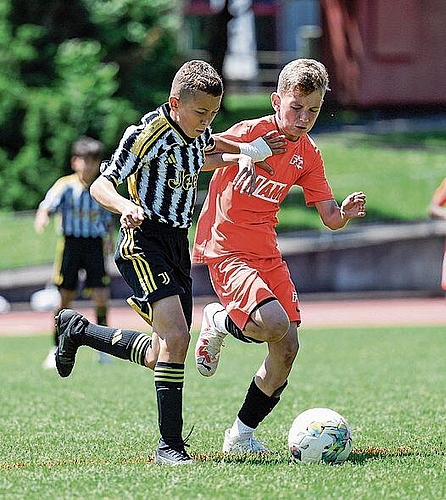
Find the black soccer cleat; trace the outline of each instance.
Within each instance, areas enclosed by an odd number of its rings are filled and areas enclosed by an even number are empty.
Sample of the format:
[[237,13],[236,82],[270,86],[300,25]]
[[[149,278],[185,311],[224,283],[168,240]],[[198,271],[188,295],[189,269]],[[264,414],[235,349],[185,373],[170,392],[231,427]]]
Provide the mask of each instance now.
[[194,461],[188,454],[185,449],[183,444],[179,446],[174,448],[165,443],[162,438],[160,439],[155,455],[155,461],[157,464],[170,465],[184,465],[193,463]]
[[77,351],[81,344],[80,337],[84,332],[89,323],[85,317],[78,313],[70,309],[62,309],[55,318],[57,335],[59,340],[55,355],[57,371],[61,377],[68,377],[72,371],[75,363],[75,359]]

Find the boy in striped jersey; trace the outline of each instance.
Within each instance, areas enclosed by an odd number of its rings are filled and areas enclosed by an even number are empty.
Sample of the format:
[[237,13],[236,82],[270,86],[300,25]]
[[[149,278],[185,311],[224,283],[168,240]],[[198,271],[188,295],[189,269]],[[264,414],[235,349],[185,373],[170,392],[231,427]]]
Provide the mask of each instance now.
[[[63,311],[55,318],[60,337],[56,358],[57,369],[62,377],[68,376],[73,369],[77,347],[85,345],[153,369],[158,409],[158,423],[161,436],[155,454],[156,463],[175,465],[192,463],[192,459],[186,451],[183,436],[182,399],[184,375],[184,363],[190,339],[190,329],[192,317],[192,285],[188,235],[197,191],[197,178],[201,169],[209,170],[231,164],[238,163],[238,173],[235,183],[241,192],[250,192],[254,184],[254,162],[259,162],[280,149],[282,139],[275,134],[268,136],[268,144],[262,139],[253,143],[242,145],[211,135],[210,125],[219,110],[223,91],[222,79],[207,62],[195,60],[186,63],[179,69],[173,80],[168,102],[143,117],[140,123],[127,129],[110,161],[103,163],[102,174],[91,187],[91,194],[106,208],[120,215],[121,228],[115,258],[119,271],[134,292],[128,303],[153,327],[152,337],[139,332],[101,327],[88,322],[82,315],[70,310]],[[127,180],[130,199],[121,196],[115,188]]]
[[[56,213],[60,214],[62,239],[58,247],[53,272],[53,282],[58,287],[60,299],[55,315],[62,309],[69,308],[77,293],[79,271],[83,269],[86,273],[85,287],[90,291],[95,305],[97,322],[102,325],[107,325],[107,312],[109,296],[109,281],[104,262],[104,245],[111,246],[112,215],[90,196],[89,187],[99,174],[99,167],[104,155],[104,147],[101,142],[89,137],[81,137],[72,144],[71,166],[74,173],[58,179],[46,194],[44,199],[39,205],[34,222],[35,231],[40,234],[49,223],[51,215]],[[50,350],[43,364],[43,369],[56,369],[55,354],[58,341],[56,329],[54,335],[54,346]],[[106,356],[100,355],[99,360],[103,362],[109,361]]]

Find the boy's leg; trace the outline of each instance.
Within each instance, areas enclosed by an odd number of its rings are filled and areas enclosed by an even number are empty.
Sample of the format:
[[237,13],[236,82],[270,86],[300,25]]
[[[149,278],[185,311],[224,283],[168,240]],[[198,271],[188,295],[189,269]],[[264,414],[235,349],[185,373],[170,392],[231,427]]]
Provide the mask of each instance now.
[[268,343],[268,355],[254,377],[248,390],[243,404],[231,429],[226,430],[223,450],[230,453],[245,452],[263,452],[267,450],[252,435],[258,426],[272,411],[279,401],[282,392],[286,386],[288,377],[298,350],[297,324],[292,323],[287,335],[278,342]]
[[148,351],[150,359],[148,366],[153,366],[158,409],[158,418],[161,437],[155,455],[155,462],[174,465],[190,463],[192,460],[185,450],[185,443],[182,437],[182,400],[184,377],[184,364],[190,337],[189,330],[192,318],[192,281],[190,275],[191,266],[187,231],[176,230],[146,221],[139,229],[131,230],[121,229],[116,252],[116,263],[120,272],[133,291],[133,297],[127,301],[153,327],[154,335],[153,348]]
[[146,354],[151,345],[151,336],[132,330],[124,330],[93,324],[80,314],[69,309],[64,309],[56,316],[56,327],[59,338],[59,344],[56,353],[56,363],[59,374],[63,377],[67,377],[71,372],[74,366],[76,353],[80,346],[85,345],[119,358],[128,360],[141,365],[145,366]]
[[[108,287],[96,287],[91,289],[92,298],[94,302],[95,306],[96,318],[96,324],[103,326],[107,326],[108,305],[109,297],[110,293]],[[98,362],[106,364],[112,361],[110,357],[105,353],[99,350],[98,357]]]
[[[261,269],[262,262],[249,264],[242,260],[231,257],[214,265],[208,264],[209,275],[214,289],[222,304],[215,303],[209,304],[204,308],[202,326],[195,350],[196,365],[199,372],[205,376],[212,376],[216,371],[219,362],[220,352],[225,336],[229,333],[237,339],[248,343],[280,340],[286,333],[289,326],[289,322],[287,314],[277,299],[274,292],[263,277],[270,275],[279,282],[285,282],[289,276],[281,261],[269,267],[262,273]],[[294,285],[289,294],[294,290]]]
[[153,304],[153,325],[159,345],[158,359],[154,368],[154,378],[157,397],[158,413],[158,421],[161,438],[155,456],[157,463],[173,464],[191,462],[190,458],[185,450],[185,443],[182,437],[183,422],[182,409],[183,403],[184,365],[190,338],[189,330],[178,295],[160,299]]

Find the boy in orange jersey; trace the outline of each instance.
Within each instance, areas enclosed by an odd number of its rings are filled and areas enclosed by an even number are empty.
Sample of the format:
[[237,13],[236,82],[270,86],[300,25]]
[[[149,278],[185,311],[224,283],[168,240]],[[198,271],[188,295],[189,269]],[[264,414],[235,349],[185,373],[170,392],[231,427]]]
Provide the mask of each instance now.
[[[435,191],[433,195],[431,203],[429,209],[430,216],[434,218],[446,220],[446,177]],[[443,259],[441,283],[442,290],[446,291],[446,245]]]
[[299,347],[297,329],[301,321],[298,294],[278,247],[275,228],[278,222],[277,216],[280,206],[290,189],[296,185],[303,189],[306,204],[316,208],[324,225],[333,230],[343,228],[350,219],[365,216],[365,195],[361,192],[355,192],[347,196],[339,207],[326,178],[321,153],[308,134],[318,117],[329,82],[325,67],[319,62],[309,59],[298,59],[287,64],[279,75],[277,91],[272,93],[271,100],[275,114],[236,124],[220,135],[230,140],[248,142],[275,130],[286,137],[286,152],[267,159],[267,164],[275,170],[272,174],[258,170],[255,189],[248,195],[235,191],[233,185],[237,170],[236,166],[215,171],[198,222],[193,253],[194,262],[207,264],[212,284],[220,302],[209,304],[204,308],[202,326],[195,352],[197,368],[202,375],[210,376],[215,373],[224,339],[228,332],[239,340],[249,343],[266,342],[268,350],[265,360],[257,371],[247,392],[245,400],[232,427],[225,432],[223,451],[230,453],[261,453],[269,450],[252,435],[258,425],[275,407],[285,386]]

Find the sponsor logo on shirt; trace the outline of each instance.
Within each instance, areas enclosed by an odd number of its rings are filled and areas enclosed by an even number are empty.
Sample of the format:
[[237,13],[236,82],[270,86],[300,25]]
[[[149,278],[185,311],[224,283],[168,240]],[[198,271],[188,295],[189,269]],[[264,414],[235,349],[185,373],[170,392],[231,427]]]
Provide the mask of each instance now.
[[178,170],[176,179],[169,179],[168,184],[170,188],[174,190],[181,189],[187,190],[192,189],[197,186],[198,177],[198,173],[194,174],[188,174],[183,170]]
[[304,160],[303,157],[297,154],[294,154],[291,159],[290,161],[290,165],[294,165],[297,169],[303,169],[303,164]]
[[251,195],[269,202],[277,203],[280,201],[281,195],[284,191],[288,184],[277,182],[272,179],[268,179],[263,176],[258,175],[256,181],[256,186],[255,190]]

